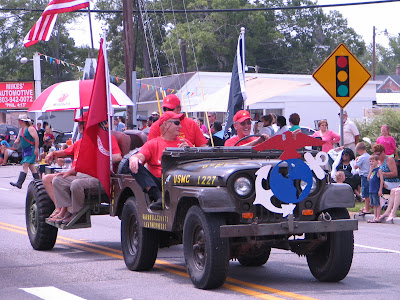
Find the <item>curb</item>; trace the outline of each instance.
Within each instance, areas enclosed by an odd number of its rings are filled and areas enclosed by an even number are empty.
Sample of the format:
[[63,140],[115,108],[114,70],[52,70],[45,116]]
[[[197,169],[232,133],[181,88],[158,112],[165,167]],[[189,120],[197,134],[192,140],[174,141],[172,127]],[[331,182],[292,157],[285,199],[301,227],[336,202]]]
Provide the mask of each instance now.
[[[354,212],[349,212],[350,216],[350,218],[360,220],[358,221],[368,222],[368,221],[373,219],[374,218],[373,214],[367,214],[363,216],[359,216],[358,213]],[[384,221],[380,223],[384,224],[395,224],[400,225],[400,219],[398,216],[391,221],[390,222]]]

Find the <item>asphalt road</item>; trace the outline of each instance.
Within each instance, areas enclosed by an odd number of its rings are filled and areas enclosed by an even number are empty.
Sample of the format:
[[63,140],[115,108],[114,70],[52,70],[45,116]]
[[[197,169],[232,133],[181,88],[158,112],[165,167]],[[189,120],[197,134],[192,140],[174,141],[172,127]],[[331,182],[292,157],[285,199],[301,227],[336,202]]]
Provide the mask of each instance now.
[[17,166],[0,167],[0,299],[45,299],[49,300],[72,299],[231,299],[249,299],[253,298],[270,299],[400,299],[400,226],[393,224],[368,224],[364,222],[359,222],[359,231],[355,232],[355,251],[352,268],[348,276],[340,283],[321,283],[314,279],[309,270],[305,258],[289,252],[273,249],[269,261],[262,267],[245,268],[235,261],[230,262],[230,271],[225,285],[218,290],[205,291],[194,288],[186,274],[181,246],[176,246],[166,249],[161,249],[154,269],[146,272],[132,272],[125,267],[120,246],[120,223],[118,219],[107,216],[92,217],[92,228],[66,231],[59,231],[57,243],[52,251],[36,251],[32,249],[26,233],[25,222],[25,196],[30,174],[22,190],[9,186],[9,181],[16,179],[21,167]]

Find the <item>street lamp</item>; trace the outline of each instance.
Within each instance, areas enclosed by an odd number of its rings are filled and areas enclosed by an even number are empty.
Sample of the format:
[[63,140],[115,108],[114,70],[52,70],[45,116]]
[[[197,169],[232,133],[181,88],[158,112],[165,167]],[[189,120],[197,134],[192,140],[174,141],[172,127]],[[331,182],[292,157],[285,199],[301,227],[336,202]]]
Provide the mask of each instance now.
[[[33,60],[32,58],[33,64],[34,75],[35,87],[35,99],[39,98],[38,97],[41,93],[41,70],[40,59],[40,55],[36,52],[33,56]],[[29,60],[28,58],[24,57],[23,56],[20,60],[20,61],[22,64],[26,64]]]

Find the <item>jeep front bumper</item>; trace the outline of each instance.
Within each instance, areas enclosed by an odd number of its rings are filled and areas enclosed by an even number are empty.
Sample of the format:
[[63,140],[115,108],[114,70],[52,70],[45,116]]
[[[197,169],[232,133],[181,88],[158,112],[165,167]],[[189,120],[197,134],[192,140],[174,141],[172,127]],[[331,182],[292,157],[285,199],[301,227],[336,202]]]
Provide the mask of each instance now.
[[261,236],[280,235],[288,235],[308,233],[317,233],[330,232],[349,231],[358,230],[358,220],[352,219],[347,219],[324,221],[293,221],[290,217],[288,221],[278,223],[258,224],[225,225],[220,226],[220,237],[224,238],[231,237]]

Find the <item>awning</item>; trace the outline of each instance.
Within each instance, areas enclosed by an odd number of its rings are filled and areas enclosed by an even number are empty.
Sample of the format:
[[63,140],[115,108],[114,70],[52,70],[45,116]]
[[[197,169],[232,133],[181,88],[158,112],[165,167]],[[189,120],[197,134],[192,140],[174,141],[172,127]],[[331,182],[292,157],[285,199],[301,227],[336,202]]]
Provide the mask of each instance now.
[[[278,96],[302,87],[310,84],[305,82],[283,80],[268,78],[250,77],[246,77],[246,92],[247,96],[246,105],[249,105]],[[204,96],[204,100],[199,104],[188,111],[195,112],[202,112],[206,111],[219,112],[225,112],[227,111],[229,96],[230,85],[229,84],[212,94]]]

